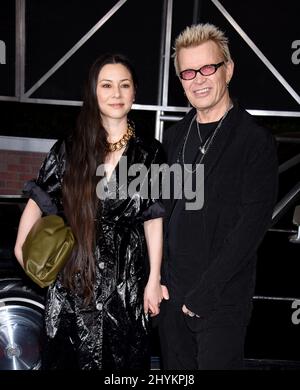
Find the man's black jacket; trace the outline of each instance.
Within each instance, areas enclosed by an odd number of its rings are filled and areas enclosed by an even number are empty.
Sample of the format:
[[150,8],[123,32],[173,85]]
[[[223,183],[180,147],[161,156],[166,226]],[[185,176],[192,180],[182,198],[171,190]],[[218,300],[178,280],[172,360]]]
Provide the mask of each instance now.
[[[204,167],[204,204],[201,210],[188,212],[196,214],[204,228],[199,232],[190,230],[192,226],[183,226],[184,230],[195,237],[200,250],[193,262],[193,269],[189,271],[192,277],[185,289],[184,304],[192,311],[204,318],[208,318],[227,308],[238,308],[243,322],[248,322],[251,306],[251,301],[255,285],[256,253],[259,245],[270,224],[272,213],[277,195],[278,168],[276,146],[272,134],[267,130],[257,125],[249,114],[235,103],[223,123],[203,161]],[[173,235],[174,215],[177,214],[176,221],[180,224],[180,213],[185,211],[185,199],[175,200],[165,200],[167,215],[165,222],[165,255],[163,271],[164,284],[168,285],[174,271],[173,264],[180,264],[180,255],[176,250],[177,237]],[[176,163],[186,132],[195,113],[194,108],[180,121],[166,131],[163,142],[169,166]]]

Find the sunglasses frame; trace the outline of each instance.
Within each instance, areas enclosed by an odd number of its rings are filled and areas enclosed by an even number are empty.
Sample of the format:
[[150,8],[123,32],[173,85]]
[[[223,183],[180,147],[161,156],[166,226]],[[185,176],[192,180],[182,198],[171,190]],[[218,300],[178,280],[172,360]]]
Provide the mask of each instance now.
[[[216,64],[208,64],[203,66],[196,70],[197,69],[186,69],[182,71],[179,73],[179,77],[183,80],[192,80],[196,78],[198,72],[203,76],[210,76],[214,74],[215,74],[219,67],[220,67],[225,64],[225,61],[223,61]],[[211,66],[215,68],[214,72],[213,72],[208,75],[203,74],[201,70],[202,69],[209,66]],[[183,78],[182,76],[184,72],[188,72],[186,71],[193,71],[195,75],[191,78]]]

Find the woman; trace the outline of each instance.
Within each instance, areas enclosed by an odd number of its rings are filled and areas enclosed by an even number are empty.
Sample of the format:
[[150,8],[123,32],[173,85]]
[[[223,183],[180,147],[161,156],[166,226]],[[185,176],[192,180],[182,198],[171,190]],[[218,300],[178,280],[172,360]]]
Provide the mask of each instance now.
[[[50,151],[39,173],[37,180],[26,183],[25,190],[30,198],[21,218],[15,249],[16,257],[22,266],[22,245],[31,227],[41,215],[57,213],[64,216],[72,228],[77,244],[68,263],[48,291],[45,311],[46,341],[43,353],[43,365],[44,369],[66,368],[97,369],[149,368],[148,337],[148,314],[158,315],[160,302],[167,293],[160,284],[160,272],[162,253],[162,218],[164,210],[159,200],[144,196],[137,190],[124,197],[124,168],[121,179],[121,170],[126,162],[127,170],[135,164],[140,164],[148,170],[143,182],[152,185],[149,171],[152,163],[163,163],[160,143],[156,140],[146,141],[135,134],[134,126],[128,120],[127,116],[134,100],[137,84],[135,72],[126,58],[119,55],[104,55],[97,60],[91,68],[85,93],[83,105],[74,134],[66,141],[58,141]],[[108,192],[107,196],[97,196],[98,183]],[[134,177],[126,175],[127,184],[133,184]],[[115,192],[110,194],[112,186]]]

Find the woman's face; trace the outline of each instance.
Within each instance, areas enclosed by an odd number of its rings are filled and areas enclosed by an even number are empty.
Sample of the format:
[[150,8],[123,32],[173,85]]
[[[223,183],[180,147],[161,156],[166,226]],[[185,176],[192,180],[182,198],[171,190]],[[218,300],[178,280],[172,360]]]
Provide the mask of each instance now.
[[127,116],[127,114],[130,110],[134,100],[135,90],[131,74],[129,70],[123,64],[108,64],[103,66],[98,75],[97,88],[97,95],[98,103],[102,119],[104,120],[117,119],[121,119]]

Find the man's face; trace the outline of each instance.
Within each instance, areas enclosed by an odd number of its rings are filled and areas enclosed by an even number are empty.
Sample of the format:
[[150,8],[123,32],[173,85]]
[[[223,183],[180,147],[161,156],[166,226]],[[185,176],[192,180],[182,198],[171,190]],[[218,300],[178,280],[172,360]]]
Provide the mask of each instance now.
[[[190,103],[199,111],[209,111],[216,112],[216,117],[219,112],[225,111],[228,105],[229,99],[228,89],[226,84],[230,81],[233,71],[233,62],[228,62],[219,67],[215,73],[209,76],[203,76],[198,72],[195,78],[191,80],[180,80],[186,95]],[[178,56],[179,72],[188,69],[193,69],[197,70],[205,65],[213,64],[217,64],[225,60],[217,45],[212,41],[208,41],[198,46],[180,49]]]

